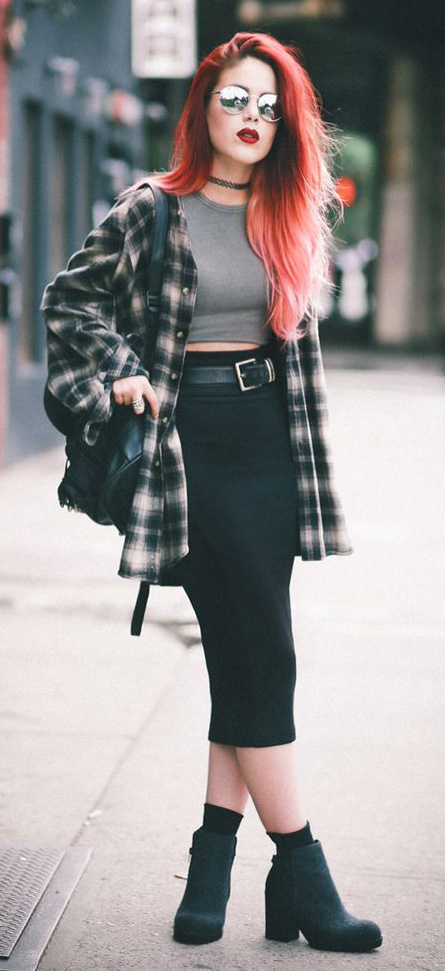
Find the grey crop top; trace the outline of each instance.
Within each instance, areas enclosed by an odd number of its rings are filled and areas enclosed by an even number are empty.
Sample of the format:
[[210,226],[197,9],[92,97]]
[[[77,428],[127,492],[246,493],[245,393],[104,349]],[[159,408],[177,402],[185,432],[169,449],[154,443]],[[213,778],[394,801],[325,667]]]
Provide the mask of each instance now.
[[228,205],[212,202],[199,192],[180,198],[187,222],[192,252],[198,270],[198,291],[188,341],[212,341],[268,343],[273,335],[270,326],[265,324],[267,309],[266,276],[262,260],[254,253],[247,239],[246,224],[246,205]]

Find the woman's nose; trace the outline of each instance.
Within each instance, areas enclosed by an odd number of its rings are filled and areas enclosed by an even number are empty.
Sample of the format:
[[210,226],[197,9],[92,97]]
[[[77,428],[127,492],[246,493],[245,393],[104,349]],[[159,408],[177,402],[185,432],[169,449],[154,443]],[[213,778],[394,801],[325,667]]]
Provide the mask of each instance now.
[[250,96],[248,103],[245,108],[243,114],[244,119],[257,120],[259,116],[257,100],[254,96]]

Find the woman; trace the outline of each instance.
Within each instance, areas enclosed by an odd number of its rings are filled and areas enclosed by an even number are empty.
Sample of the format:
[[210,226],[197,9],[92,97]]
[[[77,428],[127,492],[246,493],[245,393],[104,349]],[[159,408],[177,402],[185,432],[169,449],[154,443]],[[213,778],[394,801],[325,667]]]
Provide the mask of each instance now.
[[353,918],[344,908],[333,883],[319,841],[314,839],[299,795],[293,711],[296,665],[291,626],[289,586],[295,555],[308,560],[352,552],[333,480],[326,430],[326,406],[316,318],[317,295],[326,278],[329,235],[327,208],[336,195],[326,162],[331,140],[323,125],[313,87],[295,52],[267,34],[242,33],[215,49],[198,68],[177,128],[173,168],[152,178],[168,195],[170,217],[161,308],[149,371],[140,363],[146,328],[145,289],[154,201],[147,181],[127,192],[45,293],[43,307],[48,322],[49,390],[85,420],[85,439],[92,442],[115,404],[147,412],[144,455],[119,573],[157,583],[182,583],[199,619],[212,699],[208,779],[203,825],[194,833],[186,891],[174,921],[174,939],[199,945],[222,936],[237,834],[249,794],[277,851],[266,884],[266,937],[289,942],[302,932],[313,948],[365,952],[381,945],[381,931],[374,922]]

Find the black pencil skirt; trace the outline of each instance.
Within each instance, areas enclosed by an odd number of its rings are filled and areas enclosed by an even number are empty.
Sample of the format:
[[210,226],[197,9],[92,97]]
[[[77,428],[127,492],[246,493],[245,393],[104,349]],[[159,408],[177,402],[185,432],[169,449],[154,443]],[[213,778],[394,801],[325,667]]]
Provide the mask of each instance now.
[[[188,503],[189,553],[179,564],[180,579],[199,621],[210,685],[211,715],[208,739],[231,746],[272,746],[295,740],[294,703],[296,660],[292,631],[289,587],[297,544],[297,498],[296,471],[291,454],[286,403],[284,365],[277,366],[278,379],[271,384],[245,392],[232,385],[201,385],[180,390],[175,418],[185,461]],[[261,359],[265,352],[187,352],[185,365],[231,363],[254,356]]]

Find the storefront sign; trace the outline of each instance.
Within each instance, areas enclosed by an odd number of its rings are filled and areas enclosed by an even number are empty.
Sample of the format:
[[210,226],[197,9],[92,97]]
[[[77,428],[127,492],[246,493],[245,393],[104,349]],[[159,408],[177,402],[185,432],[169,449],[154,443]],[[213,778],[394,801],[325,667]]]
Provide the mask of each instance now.
[[132,69],[134,76],[142,78],[181,78],[190,77],[196,69],[196,21],[195,0],[132,0]]

